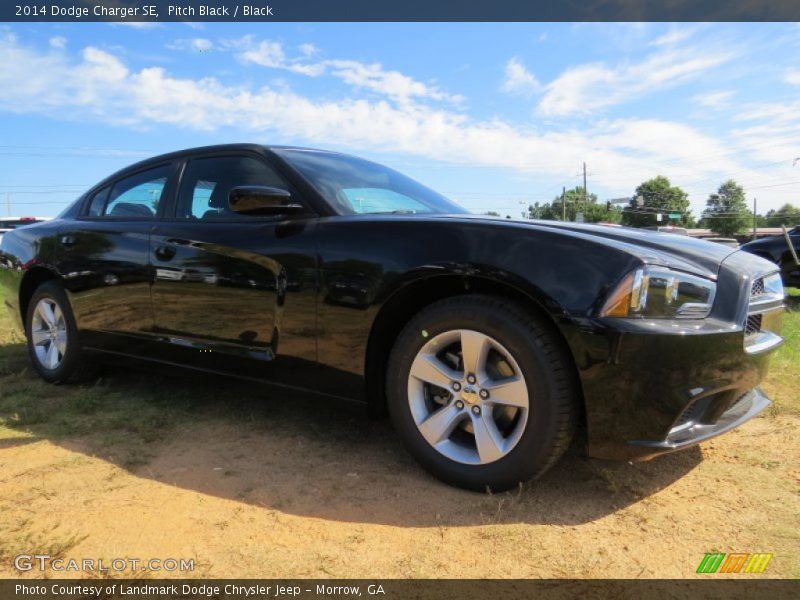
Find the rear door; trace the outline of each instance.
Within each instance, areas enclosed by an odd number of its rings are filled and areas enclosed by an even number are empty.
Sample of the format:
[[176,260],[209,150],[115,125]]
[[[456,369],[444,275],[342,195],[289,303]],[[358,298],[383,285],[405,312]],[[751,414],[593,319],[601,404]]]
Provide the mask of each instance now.
[[84,205],[82,215],[64,225],[59,231],[57,240],[56,265],[63,278],[79,326],[87,344],[107,347],[111,345],[125,346],[124,337],[130,335],[153,335],[154,321],[150,292],[149,239],[150,231],[158,216],[164,209],[174,178],[176,163],[166,162],[127,174],[93,193]]
[[228,193],[234,186],[257,185],[281,188],[292,192],[292,203],[305,204],[299,194],[267,159],[253,152],[197,155],[184,163],[172,216],[159,221],[151,234],[150,259],[154,272],[152,293],[156,330],[166,342],[185,350],[180,360],[192,356],[204,365],[219,369],[231,357],[276,363],[282,367],[269,369],[270,379],[285,379],[295,367],[316,363],[316,259],[315,240],[316,216],[310,209],[304,214],[261,216],[243,216],[228,209]]

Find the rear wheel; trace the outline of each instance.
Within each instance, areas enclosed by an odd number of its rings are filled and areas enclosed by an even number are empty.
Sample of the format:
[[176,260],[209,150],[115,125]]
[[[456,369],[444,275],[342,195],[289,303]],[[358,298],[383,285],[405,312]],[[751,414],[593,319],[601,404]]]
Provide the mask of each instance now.
[[555,462],[566,449],[574,433],[577,411],[576,393],[569,360],[547,327],[516,304],[488,296],[462,296],[441,301],[429,306],[412,319],[397,339],[390,358],[387,376],[387,397],[392,420],[408,450],[425,469],[448,483],[475,490],[503,490],[541,474]]
[[84,358],[74,317],[65,292],[57,281],[48,281],[37,288],[29,301],[26,321],[27,347],[34,367],[41,377],[52,383],[60,383],[70,380],[86,379],[93,372]]

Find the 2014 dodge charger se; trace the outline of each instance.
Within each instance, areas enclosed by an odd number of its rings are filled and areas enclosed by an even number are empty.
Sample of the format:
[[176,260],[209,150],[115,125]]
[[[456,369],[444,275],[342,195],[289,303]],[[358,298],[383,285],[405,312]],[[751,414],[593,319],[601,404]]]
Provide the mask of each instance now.
[[5,304],[26,334],[32,364],[43,378],[55,384],[80,377],[97,355],[139,358],[312,390],[324,396],[366,400],[374,415],[387,410],[408,451],[431,473],[451,484],[474,489],[504,489],[545,472],[563,453],[580,425],[591,457],[644,460],[697,443],[744,423],[770,404],[757,386],[765,374],[769,356],[779,345],[784,292],[776,265],[751,254],[690,238],[624,228],[535,221],[513,221],[475,216],[421,184],[376,163],[332,152],[286,147],[227,145],[181,151],[140,162],[99,182],[54,220],[6,233],[0,248],[0,275]]

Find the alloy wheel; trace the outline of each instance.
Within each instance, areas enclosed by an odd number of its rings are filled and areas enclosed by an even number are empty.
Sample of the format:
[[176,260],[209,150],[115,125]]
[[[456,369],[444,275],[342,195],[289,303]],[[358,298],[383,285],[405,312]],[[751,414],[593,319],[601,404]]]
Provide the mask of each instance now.
[[31,325],[31,338],[36,358],[41,366],[49,370],[55,370],[60,366],[65,356],[67,345],[67,327],[63,312],[57,302],[50,298],[42,298],[37,304],[33,313]]
[[417,354],[410,368],[408,382],[408,401],[412,416],[420,433],[429,444],[445,457],[460,463],[475,465],[488,464],[503,458],[514,448],[524,432],[529,418],[529,402],[528,387],[522,372],[512,354],[498,340],[474,330],[458,329],[439,334],[427,341]]

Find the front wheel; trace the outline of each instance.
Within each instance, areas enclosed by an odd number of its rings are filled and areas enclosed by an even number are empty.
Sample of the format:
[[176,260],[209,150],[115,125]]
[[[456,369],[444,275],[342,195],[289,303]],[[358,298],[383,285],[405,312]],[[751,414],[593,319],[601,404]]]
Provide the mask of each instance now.
[[51,383],[61,383],[71,380],[79,380],[87,378],[93,372],[84,358],[74,317],[67,296],[60,284],[55,281],[47,281],[37,288],[29,301],[26,319],[27,346],[33,366],[42,378]]
[[412,319],[398,337],[390,357],[387,376],[387,397],[390,416],[407,449],[424,468],[447,483],[474,490],[503,490],[540,475],[552,465],[567,448],[574,433],[577,413],[577,394],[569,360],[548,327],[516,304],[502,299],[478,295],[450,298],[429,306]]

